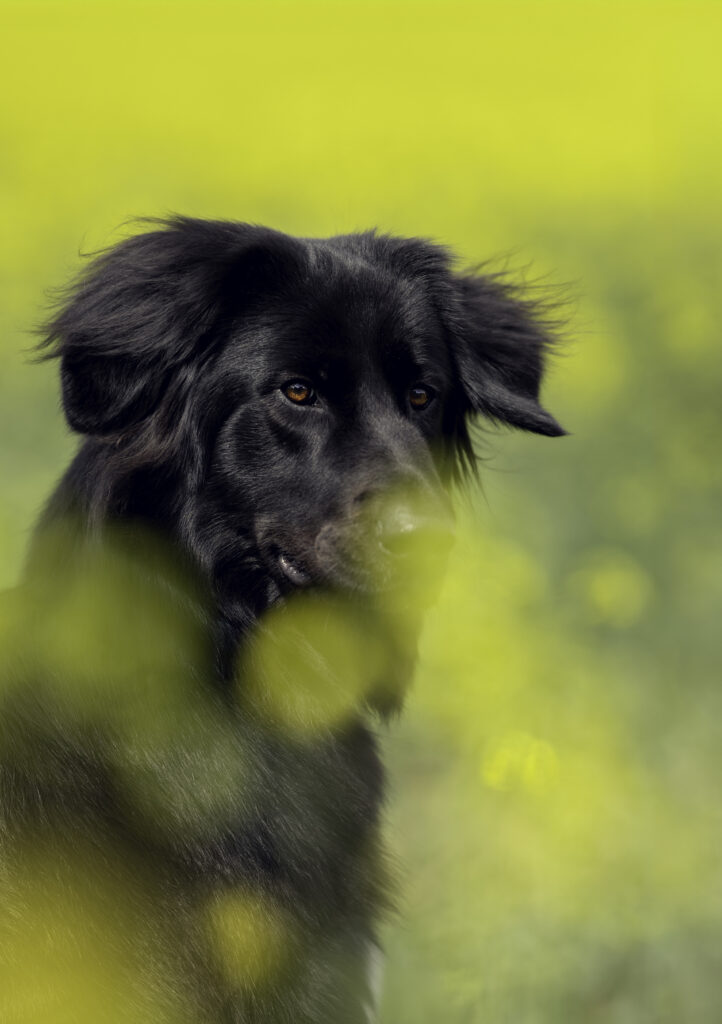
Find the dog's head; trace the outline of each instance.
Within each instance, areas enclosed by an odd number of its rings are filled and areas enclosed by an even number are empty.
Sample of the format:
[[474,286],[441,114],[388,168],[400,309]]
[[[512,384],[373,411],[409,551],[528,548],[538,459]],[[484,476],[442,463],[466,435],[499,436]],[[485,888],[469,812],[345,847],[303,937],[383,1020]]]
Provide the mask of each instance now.
[[87,437],[86,504],[92,513],[153,519],[181,540],[223,594],[255,589],[260,604],[272,602],[282,592],[315,584],[362,588],[384,578],[411,538],[427,537],[432,551],[446,549],[450,531],[447,485],[473,463],[467,420],[475,415],[552,437],[565,432],[538,401],[549,335],[530,305],[497,277],[455,273],[448,251],[426,241],[364,233],[325,239],[300,239],[251,225],[178,218],[128,240],[94,259],[50,326],[47,344],[60,359],[64,411],[72,428]]

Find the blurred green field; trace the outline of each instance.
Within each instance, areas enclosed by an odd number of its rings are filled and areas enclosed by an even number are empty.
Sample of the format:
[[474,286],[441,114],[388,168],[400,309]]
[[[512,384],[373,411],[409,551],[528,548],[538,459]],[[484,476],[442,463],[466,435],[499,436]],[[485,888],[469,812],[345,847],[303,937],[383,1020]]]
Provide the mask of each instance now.
[[482,432],[483,492],[459,502],[463,527],[449,580],[425,632],[418,678],[405,715],[385,741],[393,777],[388,832],[400,866],[402,897],[398,920],[388,928],[383,1024],[658,1024],[715,1024],[722,1019],[722,696],[720,688],[722,593],[722,288],[721,4],[673,2],[325,0],[166,2],[0,2],[1,251],[0,258],[0,586],[14,582],[32,520],[74,446],[60,420],[54,367],[28,365],[29,328],[43,317],[45,294],[78,268],[79,254],[118,238],[128,217],[173,212],[267,223],[295,234],[320,235],[369,227],[445,241],[471,263],[491,257],[525,276],[568,285],[569,342],[549,377],[545,403],[573,434],[562,441]]

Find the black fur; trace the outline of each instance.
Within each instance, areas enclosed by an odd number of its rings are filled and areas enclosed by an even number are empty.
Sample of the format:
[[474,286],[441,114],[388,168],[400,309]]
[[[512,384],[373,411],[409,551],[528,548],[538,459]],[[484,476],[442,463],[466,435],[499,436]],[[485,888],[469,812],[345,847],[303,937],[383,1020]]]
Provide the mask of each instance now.
[[[398,706],[412,661],[417,621],[394,596],[404,584],[431,596],[450,540],[449,486],[474,467],[468,424],[474,414],[545,435],[564,433],[538,400],[550,335],[532,306],[498,277],[455,273],[449,251],[425,241],[367,233],[324,239],[299,239],[253,225],[175,218],[121,243],[95,259],[66,296],[43,341],[44,353],[59,358],[64,412],[83,443],[41,518],[31,550],[8,656],[13,684],[5,693],[6,725],[1,750],[6,842],[13,848],[27,832],[41,848],[67,834],[139,868],[144,884],[128,890],[158,922],[154,949],[161,950],[149,986],[164,1007],[183,995],[191,1021],[353,1022],[369,1019],[365,958],[389,895],[379,831],[383,778],[370,717]],[[229,894],[240,899],[241,919],[274,921],[280,947],[261,971],[250,956],[229,967],[222,938],[214,942],[203,915]],[[333,698],[354,677],[351,698],[331,715],[316,700],[318,685]],[[295,405],[282,389],[295,380],[314,386],[316,402]],[[269,704],[268,649],[286,688]],[[409,389],[423,384],[432,397],[423,409],[411,404]],[[419,581],[413,541],[432,554]],[[57,634],[74,638],[70,656],[58,654]],[[73,873],[73,857],[62,844],[61,859]]]

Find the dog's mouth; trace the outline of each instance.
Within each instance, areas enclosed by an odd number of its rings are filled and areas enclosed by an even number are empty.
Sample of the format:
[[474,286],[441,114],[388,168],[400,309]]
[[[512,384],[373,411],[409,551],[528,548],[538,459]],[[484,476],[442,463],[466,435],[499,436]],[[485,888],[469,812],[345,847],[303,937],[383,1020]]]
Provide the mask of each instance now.
[[353,558],[332,548],[327,551],[322,549],[320,558],[304,555],[292,554],[286,545],[273,544],[268,552],[267,557],[277,579],[288,589],[298,590],[319,587],[344,591],[363,592],[375,590],[374,580],[368,572],[364,572],[361,566],[357,566]]
[[410,525],[398,514],[393,520],[387,519],[385,532],[361,532],[335,520],[328,521],[312,536],[284,529],[265,540],[259,539],[260,551],[281,592],[314,588],[370,595],[388,594],[396,602],[399,593],[408,590],[412,600],[418,601],[420,588],[427,597],[442,576],[453,535],[451,521],[440,517],[414,520]]
[[276,561],[285,578],[295,587],[308,587],[312,582],[312,578],[309,572],[291,556],[286,552],[280,549],[275,552]]

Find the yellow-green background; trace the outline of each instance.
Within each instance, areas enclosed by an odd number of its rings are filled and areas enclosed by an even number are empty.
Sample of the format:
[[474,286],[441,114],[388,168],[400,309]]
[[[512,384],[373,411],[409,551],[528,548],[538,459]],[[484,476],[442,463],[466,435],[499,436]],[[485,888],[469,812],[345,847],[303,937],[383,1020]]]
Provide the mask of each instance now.
[[387,745],[393,780],[388,829],[402,868],[402,913],[388,931],[383,1021],[392,1024],[714,1023],[722,1019],[722,868],[720,630],[722,603],[722,295],[721,4],[714,2],[366,2],[128,2],[36,2],[0,3],[0,225],[0,584],[15,580],[30,522],[73,448],[60,419],[53,366],[30,367],[22,356],[49,289],[78,267],[78,253],[113,241],[127,217],[170,212],[264,222],[292,233],[320,235],[368,227],[432,237],[455,247],[468,262],[511,252],[511,265],[571,286],[570,342],[548,381],[547,404],[573,434],[563,441],[490,434],[485,440],[484,495],[474,501],[440,606],[429,618],[415,690]]

